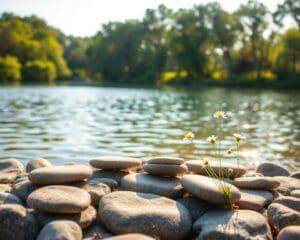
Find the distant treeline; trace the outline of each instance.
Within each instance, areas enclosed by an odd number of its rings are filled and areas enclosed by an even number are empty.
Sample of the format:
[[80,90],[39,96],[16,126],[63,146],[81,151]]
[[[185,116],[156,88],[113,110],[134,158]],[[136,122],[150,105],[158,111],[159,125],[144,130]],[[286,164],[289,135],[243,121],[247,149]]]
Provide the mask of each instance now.
[[[147,9],[142,20],[130,20],[123,22],[110,22],[104,25],[94,37],[84,38],[69,36],[50,26],[43,20],[36,16],[24,17],[19,17],[9,13],[3,13],[0,19],[0,83],[27,82],[82,81],[99,81],[113,83],[158,84],[184,84],[188,85],[197,84],[289,86],[299,86],[300,70],[300,1],[284,0],[272,14],[262,2],[250,0],[232,13],[225,11],[217,2],[196,5],[189,9],[172,10],[162,4],[156,9]],[[295,22],[293,27],[282,32],[282,22],[287,16]]]

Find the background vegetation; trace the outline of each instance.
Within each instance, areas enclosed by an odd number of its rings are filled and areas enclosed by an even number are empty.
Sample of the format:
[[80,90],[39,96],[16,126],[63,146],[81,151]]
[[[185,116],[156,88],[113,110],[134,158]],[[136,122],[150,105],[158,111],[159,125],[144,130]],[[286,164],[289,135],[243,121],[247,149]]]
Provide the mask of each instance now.
[[[8,83],[19,82],[50,82],[66,80],[73,81],[97,81],[113,83],[162,84],[174,84],[197,85],[208,84],[221,85],[264,86],[300,86],[300,1],[284,0],[272,14],[263,3],[250,0],[232,13],[225,11],[217,2],[197,5],[190,9],[172,10],[161,4],[157,9],[147,9],[142,20],[130,20],[123,22],[111,22],[104,24],[97,34],[90,38],[82,38],[64,35],[61,31],[50,26],[43,20],[36,16],[24,17],[19,17],[9,13],[3,13],[0,19],[0,82]],[[282,31],[282,22],[285,17],[293,18],[296,27]]]

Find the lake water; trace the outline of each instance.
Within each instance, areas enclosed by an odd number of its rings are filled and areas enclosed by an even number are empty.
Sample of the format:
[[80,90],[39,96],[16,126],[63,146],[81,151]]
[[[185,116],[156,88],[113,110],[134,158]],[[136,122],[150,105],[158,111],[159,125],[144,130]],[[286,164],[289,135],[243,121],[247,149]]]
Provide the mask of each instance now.
[[[145,157],[161,155],[170,155],[183,157],[188,160],[214,157],[212,146],[206,141],[207,135],[216,134],[216,121],[212,116],[215,111],[221,109],[229,115],[223,124],[224,128],[222,150],[224,154],[224,161],[235,162],[235,155],[228,156],[225,149],[235,146],[233,139],[230,135],[236,132],[243,134],[247,138],[241,142],[242,161],[246,164],[258,164],[263,161],[268,161],[282,164],[291,169],[300,169],[300,95],[298,91],[249,90],[209,88],[196,90],[176,89],[107,88],[101,87],[21,87],[17,88],[1,87],[0,92],[0,158],[14,157],[25,162],[34,157],[39,156],[47,158],[54,164],[60,164],[70,162],[83,163],[96,156],[112,154],[136,157]],[[183,136],[187,131],[193,131],[195,135],[194,146],[182,140]]]

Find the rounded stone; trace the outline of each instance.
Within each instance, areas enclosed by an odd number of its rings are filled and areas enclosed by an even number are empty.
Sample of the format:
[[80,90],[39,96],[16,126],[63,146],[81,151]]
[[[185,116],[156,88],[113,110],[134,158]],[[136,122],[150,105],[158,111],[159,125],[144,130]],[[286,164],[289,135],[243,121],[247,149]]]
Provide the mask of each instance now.
[[116,181],[117,181],[118,185],[121,184],[122,178],[130,173],[122,171],[118,171],[100,170],[94,170],[92,176],[87,179],[88,181],[93,180],[99,178],[107,178],[112,179]]
[[0,184],[0,192],[11,192],[12,191],[12,187],[8,184]]
[[234,185],[238,187],[239,188],[254,189],[271,190],[277,188],[280,184],[281,183],[277,180],[271,177],[240,177],[242,178],[237,178],[231,183]]
[[291,177],[295,178],[300,179],[300,170],[295,172],[294,172],[290,174],[290,178]]
[[26,172],[28,172],[28,173],[32,171],[33,170],[40,168],[52,166],[52,164],[46,159],[38,157],[39,158],[34,158],[29,161],[26,166]]
[[287,227],[282,229],[279,233],[277,237],[277,240],[293,240],[300,239],[300,226],[289,226]]
[[276,164],[272,163],[261,163],[257,168],[257,170],[256,171],[264,175],[265,176],[288,176],[290,175],[289,171],[282,167]]
[[63,220],[59,220],[61,221],[55,221],[51,222],[45,226],[44,227],[40,232],[37,238],[37,240],[54,240],[52,239],[59,240],[81,240],[82,238],[82,231],[80,227],[75,222],[71,221]]
[[277,176],[273,178],[281,183],[280,184],[275,190],[280,193],[284,195],[290,195],[292,191],[300,189],[300,179],[295,178],[291,177],[281,176]]
[[98,157],[91,160],[90,161],[90,165],[94,167],[99,169],[110,170],[124,170],[133,169],[137,168],[141,166],[141,160],[136,158],[125,157],[117,156],[101,156],[103,157]]
[[62,166],[53,166],[35,169],[29,173],[29,178],[32,183],[44,185],[57,184],[64,184],[73,182],[80,181],[91,176],[92,174],[92,170],[90,166],[82,165],[66,165]]
[[291,192],[291,196],[295,197],[300,198],[300,189],[296,190],[294,190]]
[[79,213],[73,214],[54,214],[43,212],[39,212],[37,218],[40,224],[43,226],[53,221],[60,220],[68,220],[76,222],[82,229],[86,229],[94,223],[96,219],[97,213],[94,207],[93,206],[89,206],[88,208]]
[[0,192],[0,204],[18,204],[22,205],[22,203],[21,199],[20,199],[16,196],[15,195],[10,193]]
[[235,204],[238,205],[240,209],[247,209],[257,211],[261,210],[264,207],[271,203],[273,199],[273,195],[270,192],[262,190],[254,190],[244,189],[240,189],[241,195],[241,199]]
[[93,183],[102,183],[107,185],[112,189],[116,189],[119,185],[117,181],[111,178],[94,178],[89,180],[88,181],[88,182]]
[[164,239],[170,239],[174,240],[186,237],[190,230],[191,226],[191,217],[187,209],[179,203],[173,200],[154,194],[129,192],[127,191],[118,191],[120,192],[115,192],[105,195],[101,200],[99,206],[99,215],[101,220],[108,229],[115,234],[134,233],[142,233],[147,235]]
[[176,165],[180,165],[184,163],[184,159],[174,157],[162,156],[161,157],[157,157],[151,158],[146,161],[146,163],[151,164],[167,164]]
[[248,210],[217,210],[213,211],[210,211],[205,214],[196,221],[193,225],[193,230],[196,232],[201,232],[197,238],[199,240],[226,239],[233,239],[240,240],[244,239],[251,240],[268,240],[272,239],[272,235],[269,227],[264,216],[254,211]]
[[107,238],[105,239],[108,240],[154,240],[156,239],[143,234],[139,234],[133,233],[131,234],[124,234],[120,235]]
[[33,184],[31,182],[28,178],[29,177],[25,177],[23,178],[18,179],[18,181],[15,181],[13,185],[13,189],[12,193],[19,197],[20,198],[24,201],[26,202],[28,197],[30,193],[36,189],[38,188]]
[[27,201],[28,206],[35,209],[46,212],[57,213],[79,213],[86,209],[90,205],[91,201],[90,195],[84,190],[75,187],[67,186],[54,185],[52,186],[48,186],[40,188],[34,191],[28,196]]
[[[222,163],[222,167],[221,167],[223,175],[224,176],[226,176],[228,172],[229,169],[232,169],[233,171],[231,175],[231,176],[236,177],[242,176],[242,175],[246,173],[246,169],[244,166],[231,163]],[[208,175],[207,171],[205,170],[205,166],[202,160],[189,160],[191,161],[186,161],[185,163],[188,168],[189,171],[192,172],[203,175]],[[210,166],[214,172],[218,175],[219,175],[219,166],[220,168],[219,162],[214,161],[210,161]]]
[[205,176],[195,175],[186,175],[181,178],[181,183],[185,190],[195,196],[201,199],[211,203],[218,204],[229,204],[228,199],[225,198],[220,187],[227,189],[225,190],[230,190],[231,196],[230,203],[234,203],[240,200],[241,196],[239,189],[232,185],[221,180],[217,180]]
[[148,173],[154,175],[167,176],[174,177],[180,175],[182,175],[187,172],[188,169],[187,168],[184,164],[180,165],[162,164],[148,164],[148,163],[143,165],[143,170]]
[[22,164],[18,160],[11,158],[7,159],[0,160],[0,183],[12,183],[18,176],[24,172],[24,168]]
[[174,199],[176,199],[183,196],[184,192],[184,190],[181,184],[180,185],[180,180],[176,178],[167,178],[156,176],[152,176],[148,174],[137,173],[133,173],[125,176],[122,180],[122,181],[121,185],[122,189],[130,191],[147,193],[151,193],[163,196]]
[[105,239],[112,236],[112,234],[106,229],[102,226],[100,222],[96,221],[95,223],[88,228],[83,231],[83,240],[92,240]]
[[0,239],[11,240],[35,240],[38,233],[38,225],[36,220],[32,214],[28,213],[24,207],[20,205],[16,204],[4,204],[0,206]]

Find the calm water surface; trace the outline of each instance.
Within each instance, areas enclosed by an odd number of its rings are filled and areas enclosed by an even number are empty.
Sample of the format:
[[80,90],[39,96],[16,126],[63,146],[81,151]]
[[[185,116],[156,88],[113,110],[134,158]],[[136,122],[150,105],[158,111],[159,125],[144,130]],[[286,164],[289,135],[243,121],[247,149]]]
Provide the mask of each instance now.
[[[206,141],[207,135],[216,134],[216,123],[212,116],[215,110],[222,109],[228,113],[228,117],[224,123],[224,140],[222,148],[226,161],[235,162],[235,155],[229,156],[224,152],[230,147],[234,148],[233,138],[229,135],[235,132],[244,134],[247,139],[242,142],[241,151],[244,164],[257,164],[262,161],[268,161],[283,164],[291,169],[300,169],[300,95],[298,91],[288,92],[278,92],[270,90],[259,90],[219,89],[211,88],[195,90],[172,90],[84,87],[23,87],[17,88],[1,87],[0,92],[0,158],[14,157],[25,162],[32,157],[39,156],[47,158],[54,164],[73,162],[81,163],[86,162],[92,157],[109,154],[126,155],[136,157],[144,157],[160,155],[171,155],[178,156],[188,159],[196,159],[207,157],[213,159],[213,149]],[[192,131],[197,135],[193,145],[183,141],[181,136],[188,131]]]

